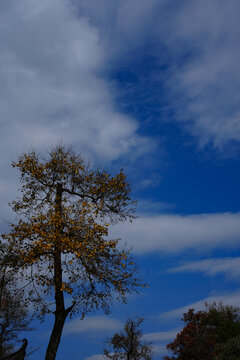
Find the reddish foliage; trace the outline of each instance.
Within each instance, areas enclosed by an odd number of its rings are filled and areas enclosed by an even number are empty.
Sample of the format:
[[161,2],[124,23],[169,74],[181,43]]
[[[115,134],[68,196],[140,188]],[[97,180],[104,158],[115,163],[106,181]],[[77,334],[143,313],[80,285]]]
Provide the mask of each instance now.
[[172,357],[166,356],[162,360],[212,360],[217,356],[216,348],[216,344],[220,343],[224,343],[229,339],[240,334],[240,309],[229,306],[225,306],[221,304],[213,304],[211,305],[207,305],[207,309],[203,311],[194,312],[194,309],[190,309],[187,313],[185,313],[182,320],[185,322],[185,326],[180,333],[178,333],[174,341],[167,345],[167,349],[172,351],[174,355]]

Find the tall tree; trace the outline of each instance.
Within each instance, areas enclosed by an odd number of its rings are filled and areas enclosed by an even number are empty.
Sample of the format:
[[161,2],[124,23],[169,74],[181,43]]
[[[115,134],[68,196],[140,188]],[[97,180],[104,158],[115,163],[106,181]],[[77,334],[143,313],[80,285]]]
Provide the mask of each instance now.
[[28,312],[24,303],[23,290],[17,287],[15,275],[16,265],[18,262],[18,258],[13,254],[8,252],[6,247],[4,244],[0,244],[0,360],[14,350],[14,343],[18,336],[19,332],[33,330],[29,328],[30,320],[28,316]]
[[217,344],[225,344],[229,339],[240,335],[240,308],[214,303],[210,305],[207,305],[206,310],[195,312],[193,308],[183,315],[183,320],[186,324],[182,331],[177,335],[173,342],[168,344],[167,348],[173,352],[174,356],[170,357],[165,355],[164,360],[211,360],[216,359],[220,348]]
[[104,354],[107,359],[116,360],[152,360],[152,347],[151,343],[147,343],[142,340],[142,332],[140,328],[139,328],[144,318],[137,318],[136,320],[128,319],[124,327],[123,331],[114,335],[107,343],[108,347],[104,349]]
[[[117,240],[108,239],[109,223],[133,219],[134,203],[130,198],[130,189],[123,170],[114,177],[102,169],[92,170],[84,160],[72,150],[61,145],[57,145],[49,151],[46,158],[42,157],[34,151],[20,156],[12,165],[20,170],[22,183],[20,199],[13,201],[13,210],[21,216],[17,224],[13,224],[10,232],[4,235],[5,239],[9,241],[12,251],[18,253],[23,262],[22,273],[29,284],[28,300],[32,302],[37,312],[40,308],[39,316],[43,318],[46,314],[51,312],[55,315],[55,320],[48,346],[45,359],[50,360],[55,359],[65,321],[68,315],[79,311],[83,316],[87,312],[101,308],[107,313],[114,297],[120,300],[126,301],[126,294],[136,290],[140,283],[135,274],[136,267],[127,249],[119,249]],[[66,296],[71,304],[67,309],[65,303]],[[54,309],[51,305],[51,298],[54,294]]]

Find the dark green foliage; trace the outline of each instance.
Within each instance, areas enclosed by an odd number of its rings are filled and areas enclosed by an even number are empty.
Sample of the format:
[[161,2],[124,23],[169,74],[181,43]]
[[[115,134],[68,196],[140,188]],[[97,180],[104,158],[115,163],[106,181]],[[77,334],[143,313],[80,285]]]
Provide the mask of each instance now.
[[216,360],[240,360],[240,335],[237,336],[229,339],[224,343],[216,345],[216,349],[218,354],[216,358]]

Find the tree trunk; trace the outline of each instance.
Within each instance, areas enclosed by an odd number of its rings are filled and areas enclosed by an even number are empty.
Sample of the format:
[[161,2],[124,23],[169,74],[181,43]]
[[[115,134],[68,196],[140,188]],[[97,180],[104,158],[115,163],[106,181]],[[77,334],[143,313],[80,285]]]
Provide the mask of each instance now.
[[[52,332],[49,342],[45,358],[45,360],[53,360],[55,359],[60,342],[63,328],[68,312],[65,308],[64,302],[64,298],[62,286],[62,272],[61,255],[61,251],[59,248],[59,244],[61,241],[61,237],[62,229],[61,227],[56,229],[56,235],[54,251],[54,274],[55,296],[55,303],[56,305],[54,326]],[[62,184],[58,183],[56,189],[55,210],[61,217],[62,207]]]
[[56,313],[55,316],[55,320],[54,325],[50,339],[46,353],[45,360],[54,360],[56,357],[57,352],[60,342],[63,328],[67,314],[66,313],[60,314]]

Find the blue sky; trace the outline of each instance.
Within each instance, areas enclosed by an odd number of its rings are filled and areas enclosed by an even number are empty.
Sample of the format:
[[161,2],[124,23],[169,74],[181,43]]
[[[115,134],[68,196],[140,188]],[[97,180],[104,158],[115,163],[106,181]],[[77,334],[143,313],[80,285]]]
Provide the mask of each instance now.
[[[240,251],[240,72],[239,68],[240,46],[239,0],[205,0],[91,0],[1,0],[0,5],[0,103],[1,137],[0,147],[1,175],[0,181],[1,199],[0,214],[2,231],[6,231],[6,221],[14,219],[7,203],[16,196],[18,185],[17,173],[10,167],[11,161],[20,153],[34,146],[40,151],[60,140],[74,147],[95,164],[101,164],[115,173],[123,167],[127,172],[133,191],[133,197],[138,200],[137,219],[131,224],[124,223],[112,229],[112,236],[119,237],[130,246],[138,264],[140,273],[149,286],[138,295],[130,297],[127,304],[115,304],[109,317],[101,313],[91,314],[83,321],[77,317],[67,322],[57,360],[70,359],[100,360],[104,340],[120,329],[127,317],[137,315],[146,317],[143,326],[146,339],[154,343],[155,359],[161,359],[165,344],[173,338],[181,326],[181,315],[190,307],[201,308],[205,301],[222,301],[228,304],[239,305]],[[44,324],[34,323],[36,329],[29,336],[31,347],[41,347],[32,357],[36,360],[42,360],[53,318],[49,317]]]

